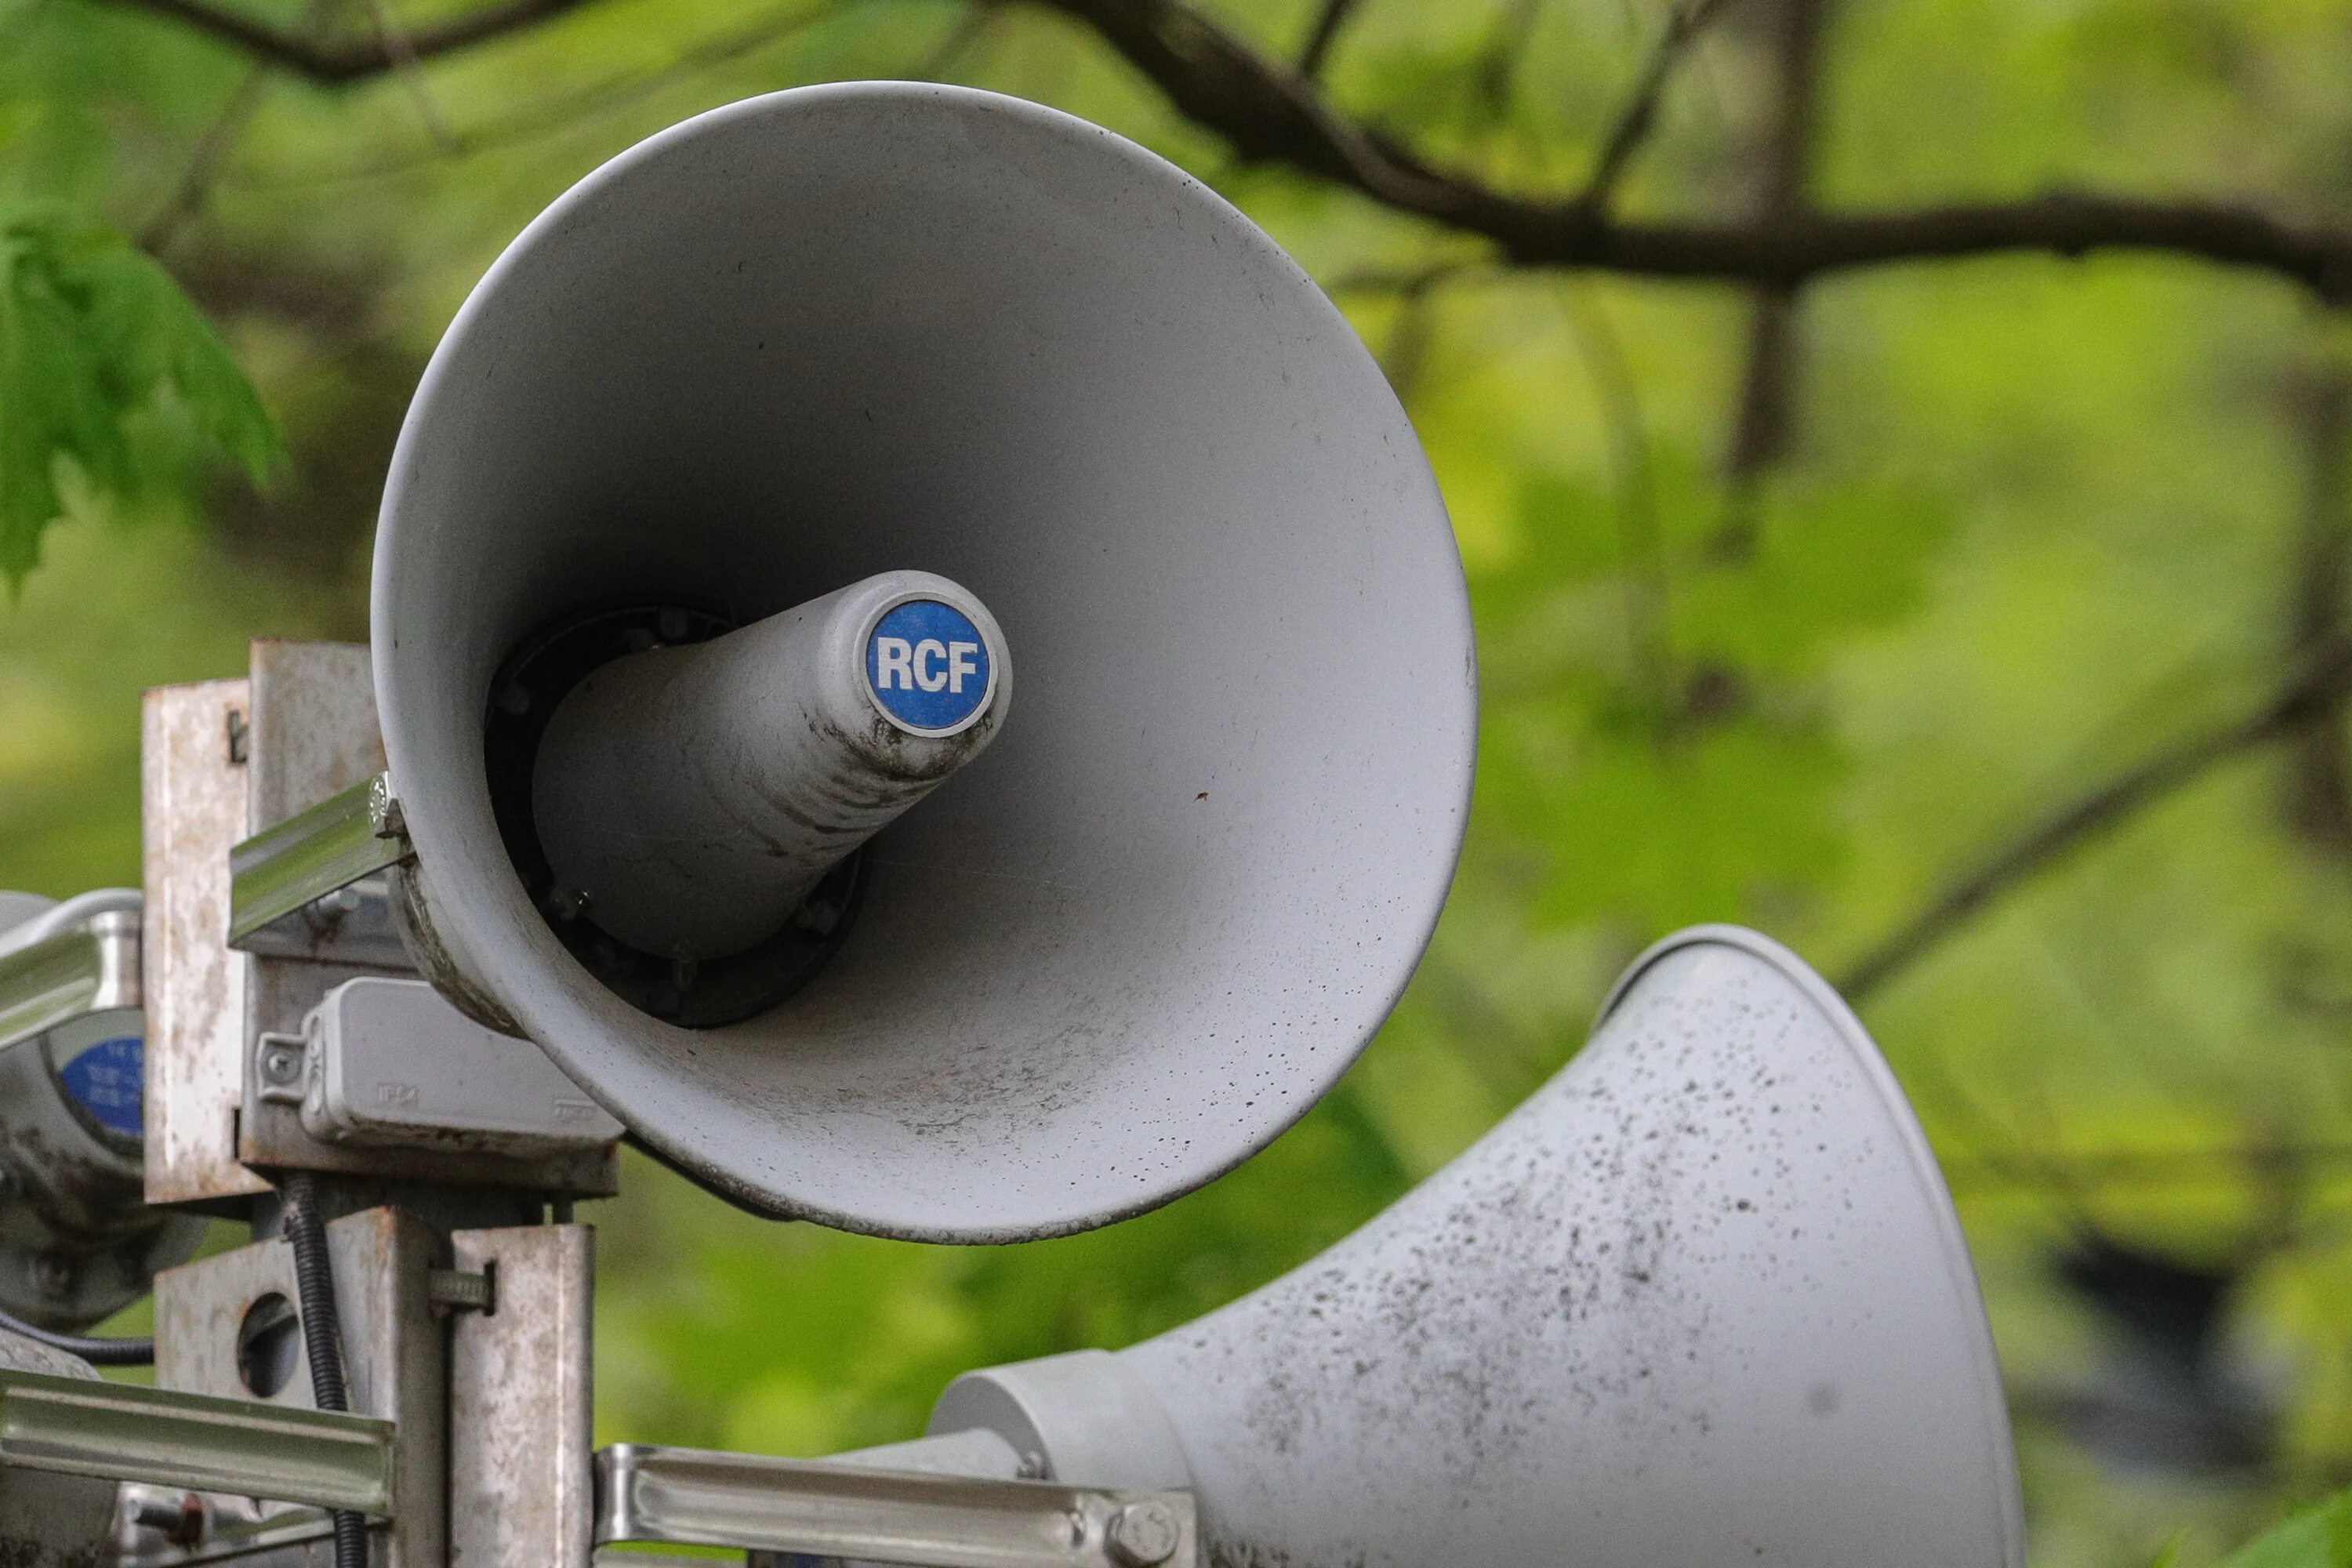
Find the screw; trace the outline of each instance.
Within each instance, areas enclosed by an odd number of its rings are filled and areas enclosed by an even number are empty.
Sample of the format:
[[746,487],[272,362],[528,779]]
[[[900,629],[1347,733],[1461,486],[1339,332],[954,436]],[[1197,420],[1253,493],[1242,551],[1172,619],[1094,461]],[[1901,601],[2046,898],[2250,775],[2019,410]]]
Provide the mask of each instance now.
[[299,1078],[301,1062],[299,1054],[289,1046],[272,1045],[265,1049],[262,1059],[262,1070],[266,1080],[278,1085],[290,1085]]
[[1153,1500],[1127,1504],[1110,1520],[1106,1541],[1112,1556],[1128,1568],[1151,1568],[1172,1556],[1179,1543],[1180,1529],[1173,1511],[1164,1503]]

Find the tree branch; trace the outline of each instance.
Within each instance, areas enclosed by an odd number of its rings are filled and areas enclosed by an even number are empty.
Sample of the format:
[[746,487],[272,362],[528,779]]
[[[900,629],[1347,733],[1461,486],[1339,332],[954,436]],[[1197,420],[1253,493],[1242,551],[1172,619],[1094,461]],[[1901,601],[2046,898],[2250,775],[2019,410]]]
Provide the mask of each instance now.
[[1297,74],[1304,80],[1312,81],[1318,76],[1331,48],[1360,0],[1323,0],[1316,22],[1302,47],[1296,68]]
[[[737,62],[790,41],[834,13],[823,3],[811,6],[797,5],[757,17],[742,27],[697,43],[655,68],[639,75],[620,75],[522,106],[509,113],[458,131],[453,145],[437,145],[425,153],[398,154],[371,163],[240,184],[241,189],[269,192],[310,188],[396,176],[437,163],[452,163],[564,133],[589,120],[639,102],[658,90],[714,67]],[[996,14],[983,10],[970,13],[916,68],[919,79],[928,80],[952,64],[956,54],[983,37]]]
[[1486,121],[1499,123],[1507,114],[1517,77],[1529,37],[1536,24],[1542,0],[1514,0],[1496,19],[1486,43],[1473,62],[1469,78]]
[[[1727,480],[1725,514],[1713,547],[1720,559],[1744,559],[1755,546],[1760,484],[1766,475],[1787,457],[1795,438],[1796,404],[1805,346],[1800,310],[1801,295],[1795,287],[1769,282],[1754,289],[1736,416],[1724,465]],[[1830,0],[1773,0],[1769,17],[1776,89],[1769,127],[1761,147],[1759,211],[1780,218],[1804,211],[1820,136],[1820,85]]]
[[2272,273],[2301,283],[2330,303],[2352,302],[2352,231],[2289,223],[2232,202],[2170,202],[2063,191],[2013,202],[1942,205],[1880,214],[1801,213],[1742,221],[1616,222],[1580,199],[1528,199],[1431,166],[1391,141],[1339,117],[1308,85],[1175,0],[1032,0],[1094,31],[1196,124],[1224,138],[1244,160],[1282,164],[1340,184],[1384,205],[1491,240],[1509,261],[1529,266],[1605,270],[1659,278],[1798,285],[1820,275],[1901,262],[2032,251],[2073,258],[2095,250],[2127,249],[2174,254]]
[[[1349,187],[1384,205],[1491,241],[1506,260],[1526,266],[1612,271],[1652,278],[1797,285],[1822,275],[1903,262],[2033,251],[2069,258],[2111,248],[2167,253],[2266,272],[2301,283],[2328,303],[2352,302],[2352,230],[2292,223],[2232,202],[2163,201],[2063,191],[2011,202],[1951,205],[1875,214],[1801,213],[1741,221],[1615,222],[1580,199],[1528,198],[1432,167],[1392,140],[1337,116],[1308,85],[1175,0],[1030,0],[1089,28],[1156,85],[1185,117],[1225,140],[1246,160],[1283,164]],[[315,39],[257,20],[212,0],[97,0],[173,20],[316,82],[336,85],[385,73],[401,62],[382,37]],[[529,29],[584,5],[589,0],[498,0],[494,5],[408,35],[405,52],[421,61]]]
[[[2289,413],[2299,438],[2305,479],[2299,529],[2300,551],[2287,616],[2291,654],[2305,658],[2346,637],[2347,587],[2352,587],[2352,374],[2338,363],[2308,366],[2289,391]],[[2311,847],[2344,866],[2352,866],[2352,772],[2347,772],[2344,728],[2340,715],[2305,727],[2297,737],[2287,769],[2285,811],[2288,827]]]
[[240,81],[200,138],[181,177],[167,198],[139,231],[138,243],[145,250],[160,254],[203,208],[223,162],[258,107],[271,77],[268,68],[257,62],[247,67]]
[[1664,28],[1646,62],[1633,91],[1612,123],[1580,200],[1597,210],[1606,207],[1633,157],[1653,132],[1665,91],[1685,55],[1726,5],[1727,0],[1689,0],[1689,4],[1671,3]]
[[2179,742],[2100,784],[2032,829],[1975,870],[1956,882],[1845,970],[1835,985],[1853,1005],[1861,1002],[1994,900],[2145,808],[2199,779],[2211,768],[2248,750],[2336,714],[2352,694],[2352,645],[2339,645],[2311,662],[2254,710],[2226,725]]
[[435,144],[445,151],[453,150],[458,143],[439,110],[424,78],[423,62],[416,54],[412,39],[392,16],[385,0],[365,0],[377,38],[384,47],[407,90],[421,121]]
[[585,4],[589,0],[505,0],[401,37],[379,31],[373,36],[323,37],[279,27],[211,0],[100,0],[103,3],[154,14],[238,48],[262,62],[323,85],[341,85],[377,76],[413,61],[420,61],[534,27]]
[[[1777,90],[1769,132],[1763,142],[1759,210],[1777,218],[1802,212],[1810,205],[1807,192],[1819,138],[1821,53],[1828,18],[1828,0],[1777,0],[1770,16]],[[1752,314],[1738,416],[1726,466],[1735,489],[1748,489],[1786,454],[1792,436],[1792,401],[1801,348],[1794,289],[1769,285],[1758,291]]]

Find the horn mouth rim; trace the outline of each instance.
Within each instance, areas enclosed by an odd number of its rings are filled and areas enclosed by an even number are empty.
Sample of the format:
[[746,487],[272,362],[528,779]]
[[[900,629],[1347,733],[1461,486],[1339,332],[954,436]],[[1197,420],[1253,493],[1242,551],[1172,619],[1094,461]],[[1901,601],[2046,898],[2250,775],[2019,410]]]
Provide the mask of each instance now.
[[1976,1303],[1969,1350],[1978,1378],[1988,1446],[2002,1487],[2004,1568],[2021,1568],[2025,1562],[2022,1502],[2007,1401],[1982,1291],[1948,1184],[1914,1110],[1880,1048],[1846,1000],[1796,952],[1761,932],[1728,923],[1706,923],[1672,933],[1647,947],[1620,974],[1597,1011],[1592,1028],[1596,1034],[1659,962],[1685,950],[1710,946],[1728,949],[1766,964],[1803,995],[1832,1026],[1874,1090],[1935,1212],[1938,1246],[1957,1290]]
[[[1296,1123],[1359,1055],[1400,997],[1443,910],[1465,829],[1475,761],[1475,653],[1459,559],[1436,488],[1401,408],[1339,313],[1296,262],[1226,200],[1149,149],[1055,109],[976,89],[930,83],[848,82],[795,88],[707,110],[625,150],[554,200],[508,246],[457,311],[421,379],[387,473],[370,591],[374,681],[388,758],[419,857],[445,892],[438,929],[455,969],[473,979],[654,1157],[751,1212],[906,1239],[982,1245],[1073,1234],[1145,1212],[1227,1173]],[[628,1045],[640,1025],[582,985],[583,972],[534,910],[497,837],[477,740],[459,734],[488,700],[470,667],[493,671],[502,649],[469,647],[445,659],[418,651],[446,628],[415,610],[472,512],[441,513],[427,500],[436,434],[488,384],[491,364],[510,378],[523,374],[521,350],[499,338],[516,308],[492,301],[588,222],[609,190],[700,136],[731,136],[796,117],[878,105],[975,121],[984,115],[1087,156],[1213,226],[1271,298],[1328,345],[1328,386],[1361,395],[1359,424],[1393,444],[1398,486],[1386,504],[1399,520],[1381,563],[1394,584],[1409,563],[1427,569],[1409,640],[1436,649],[1409,711],[1427,725],[1412,785],[1382,809],[1411,824],[1411,845],[1349,906],[1380,927],[1367,940],[1321,942],[1347,967],[1339,1001],[1318,1000],[1338,984],[1251,983],[1284,997],[1282,1049],[1248,1057],[1219,1017],[1172,1041],[1213,1065],[1194,1074],[1176,1052],[1136,1053],[1144,1082],[1192,1079],[1197,1093],[1150,1102],[1144,1091],[1050,1105],[1058,1130],[1100,1101],[1099,1124],[1124,1139],[1116,1163],[1078,1168],[1062,1150],[1097,1146],[1062,1134],[1027,1156],[1009,1135],[990,1149],[960,1121],[893,1102],[836,1052],[823,1064],[842,1090],[760,1083],[761,1096],[726,1095],[712,1067],[682,1089],[661,1081],[670,1056],[714,1060],[733,1043],[657,1037],[662,1059]],[[1209,793],[1185,790],[1184,824],[1210,820]],[[989,1106],[1043,1104],[1055,1084],[1041,1074],[1027,1100],[1000,1094]],[[1261,1058],[1286,1062],[1271,1089],[1258,1089]],[[788,1089],[803,1098],[757,1128],[751,1118],[785,1100]],[[1013,617],[983,582],[973,588],[1008,623]],[[1119,1120],[1133,1104],[1146,1123],[1138,1136]],[[1037,903],[1064,893],[1030,877]],[[1218,809],[1242,791],[1219,781]],[[1203,937],[1202,951],[1220,953],[1232,943]]]

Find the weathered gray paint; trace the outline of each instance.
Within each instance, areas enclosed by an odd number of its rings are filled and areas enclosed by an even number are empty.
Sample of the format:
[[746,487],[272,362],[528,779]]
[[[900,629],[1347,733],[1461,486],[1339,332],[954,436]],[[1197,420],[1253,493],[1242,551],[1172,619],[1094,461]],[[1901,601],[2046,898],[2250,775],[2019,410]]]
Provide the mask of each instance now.
[[1095,1433],[1167,1421],[1181,1441],[1212,1563],[1226,1568],[1515,1568],[1543,1563],[1608,1568],[2019,1568],[2024,1560],[2014,1459],[1995,1358],[1969,1260],[1939,1173],[1895,1082],[1856,1019],[1800,959],[1756,934],[1716,926],[1683,933],[1637,962],[1580,1056],[1493,1133],[1354,1236],[1286,1278],[1189,1326],[1091,1364],[1069,1357],[973,1373],[950,1390],[934,1427],[969,1420],[974,1382],[1021,1392],[1040,1366],[1066,1368],[1055,1399],[1030,1397],[1009,1443],[1044,1434],[1053,1471],[1100,1466]]
[[[262,1033],[299,1036],[310,1011],[336,985],[385,970],[336,960],[315,962],[292,949],[257,954],[229,947],[232,849],[249,836],[383,772],[367,648],[363,646],[266,640],[252,645],[252,680],[164,688],[147,693],[142,740],[145,908],[142,941],[147,990],[145,1194],[151,1204],[235,1197],[268,1189],[257,1170],[292,1168],[603,1196],[617,1188],[617,1162],[610,1147],[581,1146],[528,1154],[480,1151],[442,1142],[412,1147],[330,1141],[305,1128],[299,1105],[271,1098],[250,1067]],[[231,756],[232,724],[242,743]]]
[[[536,757],[533,816],[562,900],[575,900],[583,917],[647,952],[700,959],[738,953],[776,934],[824,874],[986,749],[1010,704],[1012,678],[1003,637],[983,604],[936,574],[898,570],[877,574],[703,644],[637,652],[593,672],[559,704]],[[954,605],[979,626],[990,650],[993,690],[975,722],[951,736],[915,735],[884,715],[866,690],[864,633],[885,605],[917,595]]]
[[[585,1172],[597,1173],[610,1159],[622,1129],[530,1042],[494,1032],[466,1017],[423,980],[362,976],[331,990],[305,1023],[303,1082],[297,1087],[304,1129],[320,1140],[444,1151],[502,1153],[540,1161],[551,1172],[569,1153]],[[547,1190],[572,1191],[551,1182]]]
[[[1410,426],[1370,357],[1306,275],[1236,210],[1179,170],[1108,132],[1017,100],[920,83],[805,88],[721,109],[658,135],[593,174],[532,223],[467,300],[427,370],[392,465],[376,551],[372,632],[384,740],[438,931],[454,959],[577,1079],[665,1158],[749,1206],[884,1234],[981,1242],[1070,1231],[1142,1210],[1220,1173],[1276,1135],[1332,1083],[1394,1003],[1444,901],[1467,807],[1475,685],[1466,598],[1444,510]],[[558,944],[511,871],[489,809],[481,742],[492,674],[523,637],[581,609],[677,599],[751,622],[882,570],[940,572],[989,605],[1021,663],[1021,698],[990,752],[878,836],[856,928],[815,983],[761,1018],[698,1033],[655,1022],[603,988]]]
[[[352,1413],[394,1421],[397,1431],[393,1483],[398,1530],[373,1535],[374,1568],[439,1568],[447,1559],[449,1336],[428,1301],[428,1276],[438,1243],[431,1227],[390,1207],[378,1207],[336,1219],[326,1226]],[[270,1239],[161,1272],[155,1279],[156,1384],[160,1387],[233,1398],[255,1398],[237,1368],[238,1330],[255,1303],[269,1294],[298,1300],[291,1246]],[[302,1408],[315,1407],[306,1357],[296,1357],[289,1379],[268,1403]],[[287,1550],[325,1563],[325,1547],[316,1542]]]
[[585,1226],[558,1225],[455,1232],[451,1239],[457,1267],[470,1271],[494,1270],[497,1297],[492,1313],[459,1312],[451,1317],[449,1419],[449,1568],[589,1568],[593,1508],[590,1463],[592,1405],[591,1321],[593,1234]]
[[[100,1135],[69,1102],[56,1070],[81,1051],[107,1038],[141,1036],[143,1026],[136,983],[136,914],[120,911],[100,916],[91,924],[120,929],[100,933],[100,944],[128,948],[129,985],[99,985],[96,1001],[128,995],[133,1005],[105,1007],[58,1022],[43,1033],[0,1047],[0,1309],[44,1327],[79,1331],[143,1296],[155,1271],[185,1261],[204,1238],[204,1220],[144,1205],[141,1152],[126,1140]],[[41,945],[66,942],[79,933],[66,932]]]
[[253,960],[226,947],[231,883],[230,851],[248,832],[248,764],[231,759],[232,731],[249,738],[250,683],[241,679],[153,689],[142,702],[142,765],[144,909],[142,947],[146,996],[144,1186],[148,1202],[161,1204],[245,1195],[267,1190],[267,1182],[239,1162],[237,1135],[247,1053],[246,1012]]
[[1000,1436],[1035,1472],[1071,1485],[1190,1489],[1194,1484],[1183,1444],[1151,1390],[1127,1359],[1098,1350],[1082,1350],[969,1373],[956,1379],[940,1396],[928,1423],[929,1441],[940,1444],[981,1430]]

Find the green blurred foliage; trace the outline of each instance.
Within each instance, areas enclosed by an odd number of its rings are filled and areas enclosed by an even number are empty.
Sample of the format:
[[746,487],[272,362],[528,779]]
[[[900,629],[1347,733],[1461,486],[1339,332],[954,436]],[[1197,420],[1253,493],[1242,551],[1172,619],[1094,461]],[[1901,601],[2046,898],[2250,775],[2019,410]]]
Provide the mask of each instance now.
[[[2352,1563],[2352,1492],[2345,1492],[2320,1506],[2299,1514],[2226,1558],[2219,1568],[2346,1568]],[[2178,1559],[2177,1550],[2169,1547],[2154,1568],[2167,1568]]]
[[226,455],[254,482],[265,481],[282,455],[282,440],[251,386],[200,311],[158,263],[118,235],[35,213],[0,214],[0,573],[16,584],[37,563],[42,532],[66,511],[107,508],[133,514],[185,496],[200,477],[195,459]]
[[[1100,1234],[986,1252],[916,1247],[752,1221],[639,1161],[600,1224],[599,1436],[811,1453],[910,1435],[945,1379],[972,1363],[1136,1339],[1195,1316],[1313,1255],[1462,1149],[1570,1057],[1614,973],[1650,939],[1701,919],[1759,924],[1837,973],[1993,848],[2116,770],[2243,711],[2282,679],[2319,540],[2344,527],[2344,434],[2322,416],[2352,371],[2347,330],[2281,283],[2155,258],[2014,258],[1912,267],[1821,284],[1805,298],[1798,449],[1746,500],[1720,479],[1747,307],[1737,289],[1509,272],[1462,242],[1277,169],[1240,165],[1077,28],[1039,14],[929,0],[601,0],[535,32],[336,91],[261,76],[224,47],[126,7],[77,0],[0,0],[0,211],[11,214],[13,293],[84,312],[73,371],[0,383],[0,438],[67,453],[66,465],[0,448],[0,563],[21,572],[38,523],[64,515],[0,625],[0,883],[58,894],[138,878],[136,695],[142,686],[236,673],[249,635],[361,637],[372,508],[408,390],[464,291],[532,213],[604,156],[697,110],[793,83],[868,75],[935,76],[1036,98],[1119,129],[1215,184],[1330,287],[1389,372],[1430,449],[1462,543],[1480,637],[1486,719],[1471,836],[1453,900],[1416,984],[1342,1087],[1263,1156],[1198,1194]],[[2352,1479],[2352,1289],[2344,1152],[2352,1147],[2352,856],[2294,805],[2309,746],[2238,755],[1998,900],[1866,999],[1865,1016],[1915,1100],[1959,1196],[2016,1404],[2035,1561],[2051,1568],[2216,1559],[2274,1518]],[[1819,197],[1856,207],[2027,194],[2054,183],[2235,194],[2287,212],[2352,216],[2352,4],[2327,0],[1846,0],[1830,37]],[[1334,100],[1442,159],[1518,189],[1564,190],[1580,179],[1662,23],[1662,0],[1363,0],[1325,72]],[[2229,1352],[2284,1411],[2269,1464],[2196,1478],[2129,1468],[2086,1451],[2050,1415],[2054,1395],[2100,1384],[2116,1343],[2050,1261],[2084,1224],[2232,1278]],[[1738,9],[1686,62],[1622,197],[1634,213],[1743,210],[1766,79],[1762,46]],[[287,434],[280,477],[261,495],[199,459],[267,467],[269,431],[133,252],[87,237],[135,233],[223,332]],[[1278,57],[1296,51],[1313,5],[1218,5],[1222,21]],[[2341,1562],[2336,1503],[2232,1562]],[[254,15],[361,27],[360,8],[243,0]],[[465,10],[470,0],[391,5],[409,24]],[[1426,290],[1381,285],[1435,267]]]

